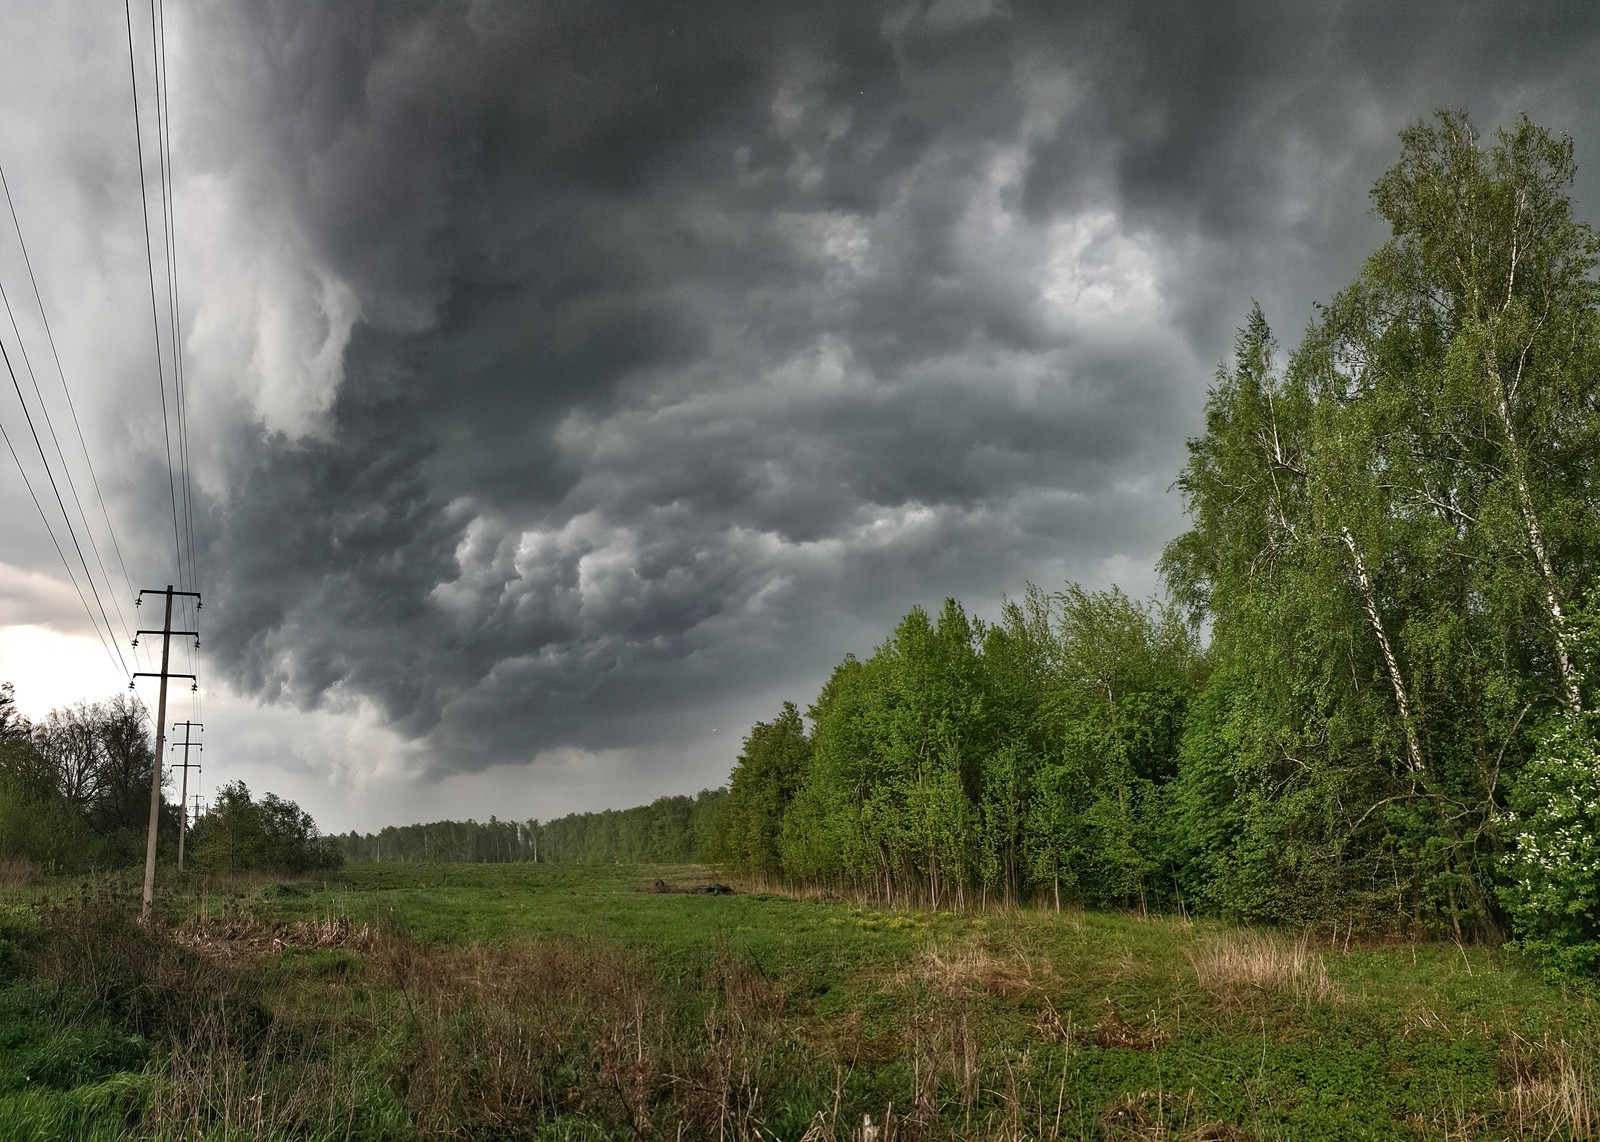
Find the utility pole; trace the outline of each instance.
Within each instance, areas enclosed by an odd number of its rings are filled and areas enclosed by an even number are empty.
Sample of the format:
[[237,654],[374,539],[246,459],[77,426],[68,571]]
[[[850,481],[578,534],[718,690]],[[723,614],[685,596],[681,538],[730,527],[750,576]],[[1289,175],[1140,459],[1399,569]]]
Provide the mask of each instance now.
[[171,748],[175,750],[181,745],[184,750],[184,759],[180,767],[183,771],[179,806],[181,811],[178,850],[178,871],[181,877],[184,863],[185,837],[187,830],[187,776],[189,769],[201,769],[200,762],[189,762],[189,751],[191,746],[203,753],[203,744],[192,742],[192,732],[196,729],[204,729],[203,724],[190,721],[174,723],[172,729],[174,735],[181,726],[185,732],[184,742],[174,741]]
[[193,820],[196,824],[202,815],[202,808],[204,801],[203,796],[197,793],[192,799],[193,805]]
[[[151,589],[140,590],[135,606],[141,606],[143,594],[165,595],[165,609],[163,627],[159,630],[137,630],[134,642],[137,646],[137,636],[148,634],[160,634],[163,640],[160,672],[136,672],[133,677],[158,677],[160,682],[156,733],[157,737],[153,765],[145,874],[142,895],[141,922],[149,922],[153,901],[156,852],[161,793],[162,763],[165,751],[165,721],[168,679],[174,677],[189,678],[197,690],[197,679],[193,674],[170,673],[170,638],[175,634],[195,637],[198,645],[198,631],[173,631],[172,626],[172,607],[174,597],[192,597],[196,599],[196,609],[200,607],[200,595],[195,592],[175,591],[170,583],[164,591]],[[130,690],[135,685],[130,680]]]

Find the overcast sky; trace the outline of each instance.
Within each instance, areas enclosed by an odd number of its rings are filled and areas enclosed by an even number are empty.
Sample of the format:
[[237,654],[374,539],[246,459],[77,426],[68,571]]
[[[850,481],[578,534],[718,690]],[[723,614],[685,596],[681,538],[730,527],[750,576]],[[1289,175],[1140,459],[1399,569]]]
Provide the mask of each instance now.
[[[1397,131],[1439,106],[1465,107],[1486,132],[1522,113],[1577,140],[1581,214],[1597,219],[1599,13],[1589,4],[864,3],[170,3],[165,6],[175,230],[202,637],[199,696],[181,691],[170,716],[205,721],[204,793],[234,778],[297,799],[328,831],[448,817],[543,818],[722,784],[751,721],[808,701],[844,653],[868,654],[909,607],[955,596],[981,616],[1029,582],[1155,591],[1154,560],[1184,523],[1173,483],[1214,373],[1254,298],[1287,344],[1383,238],[1366,190],[1398,153]],[[135,623],[128,590],[175,582],[173,525],[130,83],[127,17],[121,4],[0,0],[0,156],[95,475],[87,470],[9,216],[0,216],[0,277],[18,324],[0,312],[0,335],[50,450],[22,353],[33,367],[100,552],[115,591],[104,603],[119,636]],[[10,454],[0,455],[0,671],[29,713],[126,687],[126,675],[100,642]],[[0,375],[0,418],[77,565],[8,375]],[[149,186],[157,187],[150,10],[131,12]],[[163,300],[161,214],[150,211]]]

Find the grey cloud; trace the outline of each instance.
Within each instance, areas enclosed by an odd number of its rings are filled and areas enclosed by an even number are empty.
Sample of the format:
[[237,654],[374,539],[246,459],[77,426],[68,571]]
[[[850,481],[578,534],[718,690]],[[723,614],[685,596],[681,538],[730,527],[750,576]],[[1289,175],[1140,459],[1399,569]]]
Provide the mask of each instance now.
[[1393,129],[1441,102],[1481,107],[1480,115],[1580,106],[1594,26],[1471,7],[1435,47],[1378,8],[1327,6],[1296,20],[1269,6],[1069,5],[474,5],[432,7],[278,4],[193,9],[182,16],[189,167],[255,204],[262,234],[348,286],[360,310],[320,428],[298,435],[235,415],[220,494],[204,529],[214,600],[208,662],[242,692],[308,707],[359,694],[430,751],[438,772],[527,759],[555,747],[679,747],[698,739],[708,707],[792,686],[801,700],[842,653],[867,650],[905,607],[950,593],[988,600],[1041,574],[1149,564],[1180,523],[1169,485],[1213,369],[1254,294],[1288,335],[1354,269],[1374,238],[1364,190],[1394,152]]

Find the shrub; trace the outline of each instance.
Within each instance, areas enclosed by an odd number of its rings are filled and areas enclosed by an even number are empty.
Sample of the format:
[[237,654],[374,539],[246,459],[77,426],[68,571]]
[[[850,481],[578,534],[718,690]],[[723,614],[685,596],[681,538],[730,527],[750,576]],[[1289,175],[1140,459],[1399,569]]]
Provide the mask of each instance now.
[[1600,736],[1600,727],[1591,714],[1571,719],[1558,719],[1543,732],[1534,753],[1511,790],[1509,824],[1514,846],[1504,864],[1511,881],[1502,891],[1502,899],[1512,919],[1521,948],[1541,962],[1552,977],[1593,982],[1600,979]]

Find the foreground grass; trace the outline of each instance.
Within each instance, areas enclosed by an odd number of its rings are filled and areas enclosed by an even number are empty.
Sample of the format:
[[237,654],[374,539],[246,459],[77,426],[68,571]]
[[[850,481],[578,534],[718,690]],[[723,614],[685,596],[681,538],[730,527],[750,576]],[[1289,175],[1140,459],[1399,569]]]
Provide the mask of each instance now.
[[1239,1139],[1590,1138],[1600,1127],[1600,1039],[1591,1002],[1550,988],[1496,950],[1435,943],[1345,947],[1212,923],[1088,913],[926,914],[758,893],[722,897],[639,892],[656,879],[691,886],[704,870],[510,865],[359,866],[331,882],[198,884],[175,896],[159,932],[133,924],[127,889],[61,885],[12,891],[0,922],[0,1137],[609,1138],[946,1138]]

